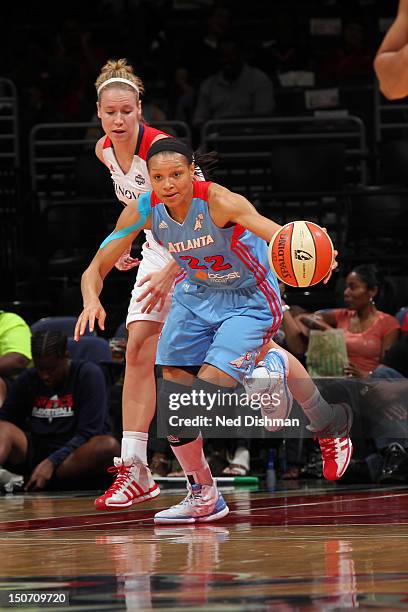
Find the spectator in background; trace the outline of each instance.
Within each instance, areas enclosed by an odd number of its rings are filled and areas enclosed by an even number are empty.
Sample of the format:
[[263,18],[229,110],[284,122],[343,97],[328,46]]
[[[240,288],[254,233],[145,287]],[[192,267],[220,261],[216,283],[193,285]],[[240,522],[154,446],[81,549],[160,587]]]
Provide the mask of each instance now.
[[398,10],[397,16],[384,38],[377,52],[374,63],[375,72],[379,82],[380,89],[384,96],[391,100],[400,99],[408,96],[408,0],[400,0]]
[[274,108],[274,94],[272,81],[264,72],[247,64],[244,60],[240,44],[233,40],[224,40],[218,47],[219,52],[220,70],[205,80],[201,85],[196,106],[193,117],[193,125],[198,130],[207,120],[248,117],[266,117],[272,115]]
[[[301,315],[300,318],[309,329],[324,329],[334,327],[344,329],[349,364],[344,373],[350,377],[365,379],[368,392],[363,388],[360,410],[362,421],[361,429],[366,433],[368,443],[366,456],[351,462],[350,470],[345,479],[348,482],[394,482],[408,479],[408,458],[405,435],[406,411],[403,398],[406,394],[407,387],[405,378],[408,373],[406,362],[408,348],[403,339],[399,339],[400,325],[396,318],[377,308],[375,301],[382,302],[381,296],[385,294],[389,300],[391,292],[385,281],[381,282],[377,269],[372,265],[358,265],[347,275],[344,296],[346,308],[319,311],[314,315]],[[371,444],[376,452],[369,455]]]
[[[208,77],[219,69],[219,55],[218,51],[220,42],[228,36],[231,31],[232,25],[231,13],[226,7],[220,6],[215,6],[212,9],[206,21],[206,29],[198,39],[194,41],[193,46],[186,47],[184,55],[190,59],[189,69],[196,78],[203,79]],[[191,48],[194,48],[194,54],[191,54]]]
[[51,74],[59,95],[56,101],[57,109],[62,116],[64,121],[80,121],[89,117],[94,107],[94,101],[92,84],[98,74],[100,65],[106,60],[107,54],[104,48],[95,42],[94,35],[89,31],[85,30],[77,20],[67,17],[62,23],[56,37]]
[[[5,464],[20,465],[29,475],[25,490],[42,490],[52,483],[71,482],[76,488],[85,483],[95,485],[95,477],[102,475],[107,465],[111,464],[114,455],[119,454],[119,442],[109,434],[106,386],[102,370],[94,363],[70,360],[67,351],[67,337],[61,331],[41,331],[32,336],[32,353],[35,368],[30,368],[18,377],[11,388],[6,401],[0,411],[0,467]],[[3,469],[0,474],[0,483],[7,486],[16,481],[16,475]]]
[[361,85],[362,82],[372,81],[372,65],[373,59],[371,50],[367,46],[365,26],[361,23],[356,21],[349,21],[343,25],[342,44],[331,53],[324,58],[319,70],[319,77],[323,84],[336,84],[355,83]]
[[[178,53],[179,58],[168,91],[169,106],[168,111],[172,119],[186,122],[191,125],[199,87],[203,80],[216,72],[219,68],[218,49],[219,42],[231,31],[231,13],[227,8],[220,6],[212,7],[205,24],[205,30],[197,36],[194,31],[194,38],[188,38],[183,44]],[[193,48],[195,53],[190,53]]]
[[143,118],[144,122],[148,125],[152,123],[166,121],[167,119],[166,113],[159,95],[155,95],[154,91],[154,87],[152,83],[152,90],[149,90],[147,94],[145,92],[143,100]]
[[349,364],[345,370],[345,375],[362,378],[371,374],[380,364],[385,353],[398,339],[400,332],[400,326],[396,318],[376,308],[375,299],[379,295],[380,283],[378,272],[374,265],[358,265],[347,275],[344,296],[346,308],[332,309],[317,312],[313,315],[300,315],[300,320],[310,329],[340,328],[344,330]]
[[31,357],[31,332],[29,327],[25,321],[18,315],[10,312],[0,311],[0,407],[4,402],[12,377],[19,373],[30,364]]
[[286,10],[285,12],[280,12],[274,17],[273,24],[273,30],[270,35],[270,38],[257,41],[255,63],[260,68],[270,75],[275,85],[280,86],[279,74],[286,73],[291,71],[306,70],[310,70],[310,60],[308,50],[303,40],[302,32],[297,23],[295,16]]
[[196,90],[193,77],[187,68],[180,66],[174,71],[173,79],[169,87],[169,96],[168,100],[169,110],[169,114],[172,120],[183,121],[190,125],[191,125],[195,105],[196,95]]

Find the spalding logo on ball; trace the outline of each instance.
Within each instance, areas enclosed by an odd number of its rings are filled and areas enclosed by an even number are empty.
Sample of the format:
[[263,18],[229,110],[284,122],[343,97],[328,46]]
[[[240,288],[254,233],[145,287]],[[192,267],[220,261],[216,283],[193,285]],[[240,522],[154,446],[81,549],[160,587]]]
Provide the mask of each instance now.
[[270,266],[280,280],[291,287],[306,287],[314,285],[323,280],[330,272],[334,256],[334,250],[332,242],[327,233],[317,224],[307,221],[293,221],[285,225],[276,232],[270,241],[268,254]]

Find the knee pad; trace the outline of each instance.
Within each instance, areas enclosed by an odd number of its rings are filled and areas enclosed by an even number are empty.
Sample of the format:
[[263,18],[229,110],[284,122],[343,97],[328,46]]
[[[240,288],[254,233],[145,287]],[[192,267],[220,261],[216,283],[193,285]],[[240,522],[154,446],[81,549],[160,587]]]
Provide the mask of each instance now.
[[192,389],[196,396],[199,406],[198,412],[205,417],[212,418],[212,424],[207,430],[203,430],[206,435],[210,437],[225,437],[225,431],[220,430],[215,418],[217,416],[224,416],[234,418],[240,411],[240,398],[242,390],[242,386],[231,387],[221,386],[199,378],[194,381]]
[[186,445],[198,439],[196,438],[178,438],[170,433],[170,435],[166,437],[169,443],[172,447],[180,447],[184,445]]
[[196,425],[191,424],[193,417],[196,416],[196,411],[192,405],[192,387],[164,379],[161,382],[157,396],[157,429],[158,437],[167,437],[170,444],[175,445],[181,442],[184,444],[197,438],[201,429]]
[[[158,395],[158,404],[157,416],[159,437],[166,436],[171,445],[185,444],[197,438],[201,433],[214,437],[226,434],[216,427],[214,416],[219,415],[235,416],[239,408],[239,400],[241,388],[223,387],[198,378],[196,378],[191,387],[167,380],[162,381]],[[205,419],[209,419],[213,423],[209,426]]]

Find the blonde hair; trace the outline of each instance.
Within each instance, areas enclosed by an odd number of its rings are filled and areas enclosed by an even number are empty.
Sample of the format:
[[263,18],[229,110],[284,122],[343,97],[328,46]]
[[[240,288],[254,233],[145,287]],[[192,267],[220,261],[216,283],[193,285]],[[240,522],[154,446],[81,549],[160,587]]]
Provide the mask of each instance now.
[[[103,90],[110,88],[117,87],[125,89],[134,92],[138,99],[144,92],[144,86],[142,80],[135,74],[132,66],[128,64],[126,59],[122,58],[117,60],[109,59],[102,68],[100,73],[95,83],[99,102]],[[119,81],[113,81],[107,84],[103,87],[104,83],[112,79],[122,79]],[[126,83],[127,80],[129,84]]]

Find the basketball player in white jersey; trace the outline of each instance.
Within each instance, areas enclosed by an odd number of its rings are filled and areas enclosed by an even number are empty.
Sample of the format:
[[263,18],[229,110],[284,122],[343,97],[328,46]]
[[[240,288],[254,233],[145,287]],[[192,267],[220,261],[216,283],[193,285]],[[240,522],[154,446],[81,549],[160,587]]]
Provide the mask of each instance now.
[[[103,510],[121,508],[153,498],[160,493],[147,465],[147,448],[148,430],[155,412],[156,400],[156,388],[154,370],[157,342],[161,328],[170,308],[173,283],[180,270],[169,253],[154,240],[150,231],[146,231],[146,240],[143,245],[141,262],[132,258],[129,251],[124,252],[115,266],[123,271],[139,265],[126,320],[128,335],[122,404],[123,434],[121,449],[121,457],[114,460],[116,477],[111,487],[100,497],[95,500],[96,509]],[[152,142],[170,136],[145,124],[142,119],[141,96],[144,91],[143,83],[125,59],[107,61],[95,83],[97,91],[97,110],[105,135],[96,144],[96,155],[110,170],[116,195],[125,207],[151,188],[145,161],[147,152]],[[156,306],[150,308],[147,297],[153,284],[153,294],[158,301]],[[144,278],[144,285],[139,284]]]

